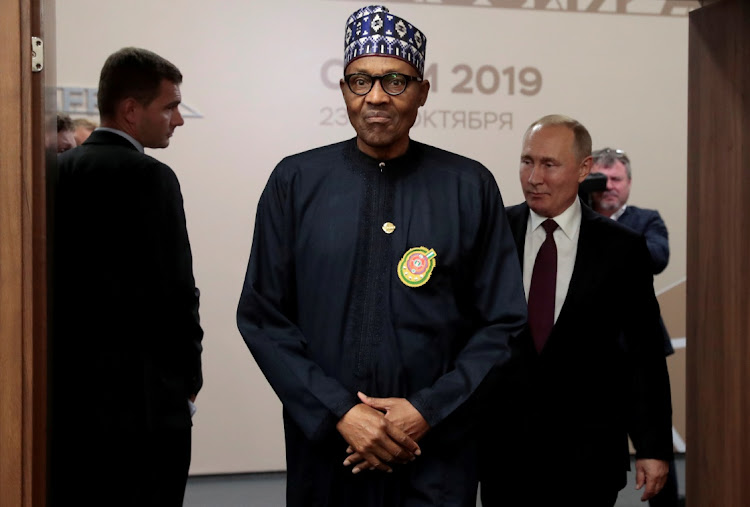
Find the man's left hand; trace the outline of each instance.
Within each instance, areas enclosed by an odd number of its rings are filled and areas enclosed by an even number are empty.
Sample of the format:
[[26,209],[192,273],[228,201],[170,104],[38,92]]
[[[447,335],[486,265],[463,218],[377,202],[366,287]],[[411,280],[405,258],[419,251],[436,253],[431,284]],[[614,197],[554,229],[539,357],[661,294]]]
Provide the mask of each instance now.
[[663,487],[666,481],[669,470],[669,463],[663,460],[651,459],[638,459],[636,462],[636,489],[639,490],[645,485],[646,487],[640,501],[645,501],[656,495]]
[[360,392],[359,391],[358,396],[363,403],[384,413],[386,418],[395,424],[400,428],[416,442],[420,440],[429,429],[429,425],[418,410],[405,398],[382,398],[370,397]]
[[[370,397],[360,392],[359,391],[358,396],[363,403],[375,409],[385,413],[385,418],[395,424],[416,442],[420,440],[429,429],[430,427],[419,411],[405,398],[382,398]],[[353,452],[353,448],[349,447],[346,452],[350,453],[345,462],[346,465],[355,465],[362,470],[367,470],[372,468],[359,453]]]

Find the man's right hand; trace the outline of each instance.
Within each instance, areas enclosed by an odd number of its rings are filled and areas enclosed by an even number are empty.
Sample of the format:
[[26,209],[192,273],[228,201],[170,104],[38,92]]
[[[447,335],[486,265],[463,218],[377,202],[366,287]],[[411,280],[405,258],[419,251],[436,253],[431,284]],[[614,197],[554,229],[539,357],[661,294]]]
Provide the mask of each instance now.
[[390,473],[391,469],[388,463],[395,463],[402,464],[410,462],[421,452],[418,444],[403,431],[391,422],[387,420],[382,412],[361,403],[353,407],[341,418],[336,427],[339,432],[354,451],[358,453],[366,462],[360,466],[354,463],[353,474],[361,470],[373,468]]

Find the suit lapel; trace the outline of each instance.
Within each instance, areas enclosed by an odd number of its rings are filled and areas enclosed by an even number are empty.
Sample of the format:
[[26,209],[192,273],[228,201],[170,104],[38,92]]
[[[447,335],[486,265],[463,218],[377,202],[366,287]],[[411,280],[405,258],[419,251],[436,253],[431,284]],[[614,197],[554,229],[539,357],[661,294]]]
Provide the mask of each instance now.
[[594,237],[595,231],[592,231],[592,222],[596,220],[595,212],[586,206],[582,206],[582,214],[576,256],[572,274],[566,297],[557,320],[553,329],[552,335],[556,334],[555,330],[560,326],[564,326],[568,319],[568,315],[581,315],[580,306],[587,305],[587,299],[590,295],[590,289],[593,285],[598,272],[596,268],[599,264],[596,254],[596,242]]
[[529,214],[529,209],[527,203],[523,203],[509,208],[508,216],[509,222],[517,249],[520,265],[523,266],[525,245],[525,237]]
[[618,218],[617,222],[626,225],[628,225],[632,223],[631,219],[634,218],[632,206],[627,206],[625,210],[622,215]]

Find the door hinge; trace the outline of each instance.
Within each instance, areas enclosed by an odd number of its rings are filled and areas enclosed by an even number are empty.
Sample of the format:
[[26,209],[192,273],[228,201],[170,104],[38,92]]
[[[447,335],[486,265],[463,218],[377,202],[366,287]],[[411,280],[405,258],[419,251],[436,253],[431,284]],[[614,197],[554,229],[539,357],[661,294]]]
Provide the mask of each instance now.
[[42,39],[38,37],[32,37],[32,72],[39,72],[43,69],[44,63],[44,44]]

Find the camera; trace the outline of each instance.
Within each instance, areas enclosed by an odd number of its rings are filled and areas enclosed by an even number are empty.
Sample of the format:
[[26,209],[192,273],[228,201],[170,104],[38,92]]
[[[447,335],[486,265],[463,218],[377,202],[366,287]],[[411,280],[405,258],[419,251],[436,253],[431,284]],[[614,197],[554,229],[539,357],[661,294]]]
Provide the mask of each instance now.
[[590,173],[579,185],[578,194],[583,203],[590,207],[592,206],[591,193],[594,192],[600,192],[606,190],[608,177],[602,173]]

